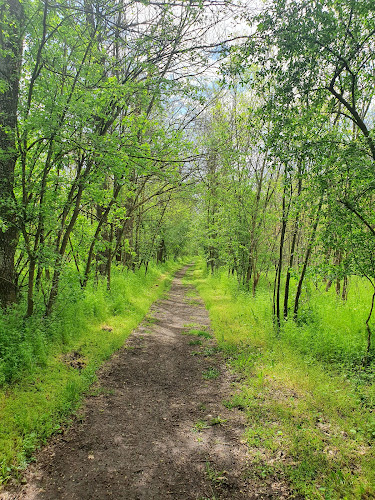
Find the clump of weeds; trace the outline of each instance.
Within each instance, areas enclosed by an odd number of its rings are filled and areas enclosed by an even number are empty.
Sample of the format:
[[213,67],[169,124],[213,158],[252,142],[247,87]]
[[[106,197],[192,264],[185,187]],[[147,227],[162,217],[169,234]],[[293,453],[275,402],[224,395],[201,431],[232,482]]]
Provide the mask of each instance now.
[[206,461],[205,467],[205,471],[207,478],[211,481],[216,484],[226,484],[228,481],[227,476],[226,478],[227,471],[223,470],[224,471],[219,471],[214,468],[209,461]]
[[212,339],[212,334],[211,334],[205,330],[201,329],[193,329],[188,332],[188,333],[192,335],[197,335],[195,336],[202,337],[208,339]]
[[205,420],[199,419],[193,426],[193,431],[196,432],[200,432],[205,429],[209,428],[209,426]]
[[220,416],[219,414],[217,417],[212,417],[209,422],[210,427],[211,426],[218,425],[222,425],[226,423],[227,421],[228,420],[221,417]]
[[215,379],[219,377],[220,373],[220,372],[217,368],[213,367],[211,367],[206,370],[202,372],[202,374],[203,378],[207,380],[211,379]]
[[193,340],[189,341],[189,345],[202,345],[202,341],[199,339],[195,339],[197,340]]

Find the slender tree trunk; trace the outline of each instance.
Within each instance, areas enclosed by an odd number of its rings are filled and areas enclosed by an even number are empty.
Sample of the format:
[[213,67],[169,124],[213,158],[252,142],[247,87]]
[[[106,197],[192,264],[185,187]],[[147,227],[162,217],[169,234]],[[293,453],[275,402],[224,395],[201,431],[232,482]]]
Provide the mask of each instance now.
[[129,269],[133,269],[133,257],[132,253],[133,241],[133,228],[134,220],[132,215],[124,223],[122,234],[122,238],[123,242],[126,242],[126,247],[122,253],[122,261],[123,265]]
[[249,256],[247,265],[246,276],[245,274],[244,284],[246,284],[248,289],[252,275],[253,269],[253,246],[251,243],[249,251]]
[[298,315],[299,302],[302,290],[302,287],[307,268],[312,249],[315,238],[317,228],[320,216],[320,213],[323,201],[323,194],[320,199],[319,204],[315,218],[314,224],[312,230],[308,244],[306,252],[302,270],[298,284],[295,298],[294,309],[293,315],[296,320]]
[[372,333],[369,323],[371,318],[374,307],[375,295],[375,288],[374,290],[371,301],[371,305],[370,309],[369,314],[366,320],[367,338],[366,354],[363,360],[364,365],[368,364],[368,360],[370,352],[371,347]]
[[283,249],[285,240],[285,236],[287,224],[287,218],[286,195],[286,184],[284,184],[283,196],[282,203],[282,223],[280,239],[279,250],[279,256],[277,268],[277,273],[275,281],[275,291],[274,296],[275,304],[274,308],[276,315],[276,320],[277,328],[280,328],[280,299],[281,279],[282,269],[283,253]]
[[339,298],[340,297],[341,289],[341,282],[339,278],[337,278],[336,281],[336,287],[335,285],[336,294]]
[[15,140],[22,52],[22,45],[21,28],[23,17],[23,9],[20,0],[0,0],[0,57],[1,79],[5,88],[0,91],[0,219],[2,223],[0,227],[0,305],[5,307],[14,303],[17,299],[17,291],[15,267],[15,255],[18,239],[18,231],[16,223],[16,212],[14,200],[14,174],[17,156]]
[[[139,267],[140,263],[140,238],[141,218],[141,210],[138,210],[137,216],[136,216],[135,237],[135,243],[134,248],[136,263],[137,261]],[[135,263],[133,258],[133,271],[135,268]]]
[[48,316],[50,315],[58,293],[59,284],[61,273],[62,263],[65,253],[70,237],[72,231],[74,227],[80,211],[80,204],[82,196],[83,190],[83,185],[80,185],[76,197],[74,210],[71,217],[70,221],[63,235],[58,237],[58,242],[60,241],[60,237],[62,236],[61,244],[59,248],[57,248],[57,255],[55,261],[54,270],[49,298],[47,303],[45,315]]
[[217,174],[217,159],[216,152],[210,151],[207,162],[208,174],[208,193],[209,197],[208,204],[208,212],[207,214],[208,218],[207,222],[208,238],[208,264],[211,269],[213,274],[217,266],[218,254],[216,246],[217,244],[216,240],[217,236],[216,229],[217,205],[217,189],[218,185]]
[[346,301],[348,296],[348,278],[346,275],[343,279],[342,299],[344,301]]
[[[335,265],[337,266],[338,272],[338,276],[340,275],[340,267],[342,260],[342,252],[339,250],[336,251],[335,260]],[[336,279],[336,284],[335,286],[336,294],[339,298],[341,294],[341,282],[340,277],[338,277]]]
[[278,270],[278,266],[279,265],[275,264],[275,275],[273,285],[273,320],[275,324],[276,316],[276,292],[277,286]]
[[27,300],[27,308],[26,317],[30,317],[33,313],[34,307],[34,279],[36,267],[36,260],[34,256],[32,256],[31,258],[30,256],[29,267],[28,281]]
[[[101,232],[101,239],[105,244],[104,248],[97,251],[95,257],[97,270],[101,276],[107,276],[107,267],[109,252],[110,229],[107,224],[104,223]],[[105,211],[106,207],[99,204],[96,207],[96,212],[97,218],[100,222]],[[109,181],[106,177],[102,185],[102,191],[107,192],[110,188]]]
[[254,297],[255,297],[257,285],[258,285],[261,274],[261,272],[255,272],[255,269],[254,271],[253,282],[252,289],[252,293]]
[[157,259],[157,263],[164,263],[165,261],[165,256],[166,250],[164,237],[161,241],[157,250],[157,256],[156,254]]
[[[301,208],[297,207],[297,212],[294,225],[292,239],[291,248],[290,252],[289,265],[286,276],[285,288],[284,297],[284,319],[286,319],[288,315],[288,307],[290,284],[291,272],[294,262],[295,249],[296,245],[297,238],[299,225],[300,209]],[[302,178],[300,174],[298,181],[297,201],[301,193],[302,185]]]
[[98,240],[103,226],[106,222],[111,209],[116,200],[119,193],[121,189],[121,185],[116,185],[114,192],[113,198],[109,203],[107,207],[103,212],[102,216],[98,223],[96,230],[91,243],[87,259],[86,264],[82,285],[82,289],[86,287],[89,277],[92,262],[94,257],[94,253],[95,245]]
[[[257,189],[255,202],[253,211],[252,215],[252,219],[250,231],[250,236],[249,257],[247,269],[246,274],[246,283],[249,288],[250,285],[250,281],[253,275],[255,281],[256,279],[255,271],[256,265],[256,256],[258,243],[256,233],[257,235],[257,222],[259,215],[260,202],[262,190],[265,167],[266,167],[266,157],[265,157],[260,171],[259,178],[256,174],[257,184]],[[256,287],[256,283],[253,289],[253,294]]]
[[[42,278],[43,268],[42,264],[40,263],[39,262],[36,274],[34,289],[37,291],[35,292],[39,292]],[[44,243],[44,233],[43,231],[40,237],[40,246],[43,247]]]
[[107,271],[106,269],[107,279],[107,290],[109,291],[111,288],[111,274],[112,264],[113,254],[113,250],[112,245],[113,247],[114,234],[114,230],[113,223],[111,223],[110,226],[109,249],[108,247]]

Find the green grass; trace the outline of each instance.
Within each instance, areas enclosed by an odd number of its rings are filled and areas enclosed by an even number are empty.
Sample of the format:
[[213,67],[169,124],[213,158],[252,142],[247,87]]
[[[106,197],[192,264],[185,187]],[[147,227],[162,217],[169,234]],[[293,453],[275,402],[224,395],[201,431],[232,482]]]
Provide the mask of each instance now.
[[223,484],[227,483],[228,480],[226,476],[227,472],[227,471],[224,470],[220,471],[215,468],[214,467],[209,461],[206,461],[205,466],[205,472],[208,479],[214,483],[219,484]]
[[189,345],[202,345],[202,341],[199,339],[195,339],[197,340],[193,340],[189,341]]
[[[358,366],[365,355],[367,334],[365,326],[365,321],[369,311],[371,300],[371,290],[366,280],[353,276],[350,280],[348,300],[346,302],[337,297],[333,286],[327,293],[322,282],[317,285],[307,284],[301,307],[298,322],[288,321],[283,325],[282,334],[305,355],[312,355],[316,358],[328,363],[340,364],[346,368],[354,368]],[[373,349],[372,357],[375,353]]]
[[188,334],[195,335],[199,337],[202,337],[207,339],[211,339],[212,337],[212,335],[210,333],[203,329],[193,329],[189,330]]
[[194,432],[201,432],[202,430],[207,429],[210,427],[207,422],[201,419],[194,424],[193,429]]
[[221,417],[220,416],[219,414],[217,417],[212,417],[209,422],[210,426],[220,425],[224,425],[227,421],[228,420]]
[[[117,270],[113,271],[112,292],[107,292],[105,282],[80,294],[78,290],[69,293],[62,291],[53,320],[35,333],[35,339],[28,331],[22,336],[22,346],[13,345],[8,341],[13,357],[7,357],[11,361],[3,372],[3,386],[0,390],[0,483],[5,483],[11,477],[16,477],[31,458],[34,451],[52,434],[68,423],[72,414],[80,405],[83,395],[94,381],[97,368],[115,351],[120,348],[131,332],[146,315],[152,303],[163,295],[171,281],[171,272],[177,269],[178,264],[169,264],[159,268],[150,266],[146,277],[143,269],[135,273]],[[21,369],[20,365],[25,359],[29,361]],[[13,316],[11,320],[16,324],[18,319]],[[7,375],[11,382],[5,383]],[[19,371],[13,371],[19,366]]]
[[209,367],[208,369],[202,372],[202,377],[207,380],[219,378],[220,372],[217,368],[213,367]]
[[[184,328],[188,328],[188,330],[181,333],[184,335],[192,335],[206,339],[212,339],[213,337],[211,333],[207,331],[207,327],[203,325],[191,324],[188,324],[184,325]],[[195,341],[197,344],[198,346],[198,341]]]
[[291,321],[284,324],[278,335],[274,330],[272,319],[272,297],[270,287],[266,281],[259,288],[256,297],[239,289],[236,281],[224,272],[210,277],[202,265],[188,273],[186,281],[196,286],[209,310],[211,325],[219,345],[232,369],[241,375],[240,390],[231,400],[223,402],[227,408],[239,408],[245,412],[249,421],[245,436],[252,462],[248,473],[262,477],[287,477],[295,492],[309,499],[375,499],[375,418],[373,413],[375,389],[372,366],[364,370],[360,364],[366,345],[362,319],[366,317],[369,296],[366,284],[357,279],[352,280],[347,304],[337,299],[332,289],[326,294],[318,287],[310,284],[303,298],[300,321],[298,325]]

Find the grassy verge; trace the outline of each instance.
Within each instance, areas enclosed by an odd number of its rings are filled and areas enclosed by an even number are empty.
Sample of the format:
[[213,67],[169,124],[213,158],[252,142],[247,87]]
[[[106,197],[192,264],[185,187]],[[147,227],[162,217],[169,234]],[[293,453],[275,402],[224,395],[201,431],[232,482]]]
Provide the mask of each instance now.
[[[220,347],[224,352],[232,369],[241,374],[240,392],[231,400],[224,403],[229,407],[237,407],[245,411],[249,420],[246,437],[252,459],[249,475],[272,479],[286,477],[296,493],[310,499],[375,499],[375,455],[374,450],[375,422],[372,404],[375,388],[372,377],[355,378],[346,366],[333,363],[311,350],[299,348],[297,327],[288,326],[276,337],[272,324],[270,294],[268,289],[259,290],[256,299],[244,292],[239,292],[235,281],[224,273],[213,276],[207,275],[202,268],[198,268],[189,274],[188,280],[195,285],[203,298],[209,311],[212,326]],[[301,333],[308,339],[314,334],[314,342],[319,346],[319,332],[312,328],[309,334],[304,323]],[[331,320],[337,324],[337,312]],[[350,346],[350,338],[345,342]]]
[[[73,412],[78,408],[83,396],[94,380],[97,368],[116,350],[122,346],[125,340],[146,314],[153,302],[162,296],[169,286],[172,274],[180,265],[176,264],[167,264],[162,267],[150,267],[146,276],[143,269],[134,273],[121,271],[114,272],[111,292],[107,292],[105,283],[101,283],[71,300],[64,301],[64,294],[61,295],[54,320],[47,328],[39,331],[28,341],[27,334],[23,335],[24,346],[23,351],[34,353],[28,366],[19,372],[19,376],[10,384],[4,384],[0,392],[0,484],[5,483],[12,477],[17,477],[30,459],[34,451],[52,434],[59,431],[60,427],[67,424]],[[20,354],[12,357],[13,363],[19,363]]]

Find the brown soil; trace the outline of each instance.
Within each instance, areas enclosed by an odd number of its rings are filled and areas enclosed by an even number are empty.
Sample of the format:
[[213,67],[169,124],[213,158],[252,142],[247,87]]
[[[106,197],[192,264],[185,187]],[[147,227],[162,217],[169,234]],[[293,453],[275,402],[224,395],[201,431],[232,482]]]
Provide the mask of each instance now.
[[57,436],[38,455],[36,464],[31,467],[26,476],[27,483],[21,490],[0,494],[1,499],[52,500],[62,499],[77,500],[103,500],[107,499],[144,500],[276,499],[290,498],[287,486],[280,480],[261,480],[252,474],[246,446],[241,439],[245,424],[245,415],[239,410],[226,408],[223,404],[233,391],[233,377],[226,369],[222,357],[215,349],[214,340],[187,333],[196,325],[196,330],[209,331],[208,315],[200,299],[192,296],[192,289],[181,283],[186,267],[176,275],[167,299],[160,301],[153,306],[148,317],[131,336],[124,347],[99,371],[97,390],[84,402],[84,416],[62,435]]

